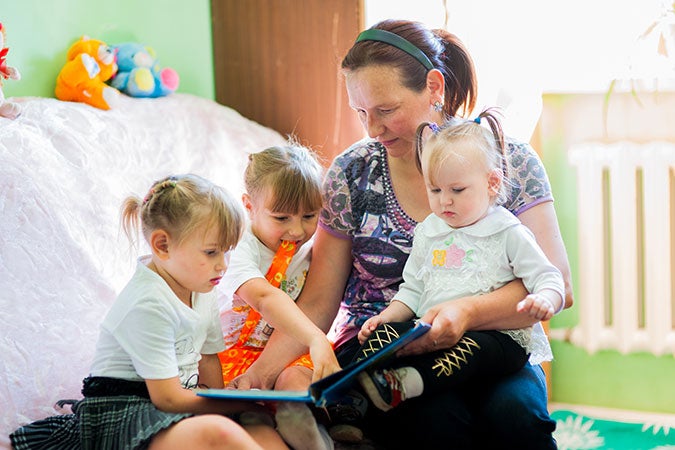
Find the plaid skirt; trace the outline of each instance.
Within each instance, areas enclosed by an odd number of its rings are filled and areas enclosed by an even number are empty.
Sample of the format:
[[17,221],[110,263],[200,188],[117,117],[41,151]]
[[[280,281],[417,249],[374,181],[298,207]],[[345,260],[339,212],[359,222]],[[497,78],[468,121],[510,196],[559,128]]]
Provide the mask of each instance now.
[[169,413],[158,410],[148,398],[135,395],[114,395],[116,396],[86,397],[73,405],[73,414],[54,416],[20,427],[9,436],[14,450],[74,450],[78,449],[89,450],[127,450],[146,449],[153,436],[177,422],[194,414],[182,413]]

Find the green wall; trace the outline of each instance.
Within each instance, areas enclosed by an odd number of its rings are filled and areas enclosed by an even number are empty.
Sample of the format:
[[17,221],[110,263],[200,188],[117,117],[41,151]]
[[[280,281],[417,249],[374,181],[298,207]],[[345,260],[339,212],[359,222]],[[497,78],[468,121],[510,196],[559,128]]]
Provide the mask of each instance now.
[[111,44],[137,42],[152,46],[156,51],[161,67],[173,67],[181,77],[178,92],[188,93],[215,100],[210,4],[209,0],[119,0],[115,2],[96,0],[3,0],[0,12],[0,20],[6,28],[6,45],[10,48],[7,58],[7,64],[18,68],[22,75],[21,81],[4,80],[3,89],[6,97],[19,96],[54,97],[55,80],[64,62],[68,48],[84,34]]
[[[675,359],[672,355],[656,356],[645,353],[622,354],[617,351],[602,350],[592,354],[568,342],[552,340],[554,359],[552,366],[552,400],[556,402],[669,413],[675,413]],[[551,94],[544,97],[544,111],[540,125],[542,158],[550,177],[555,198],[555,206],[570,261],[576,289],[579,283],[578,256],[579,240],[577,230],[577,199],[575,170],[567,161],[567,149],[577,142],[601,140],[603,127],[602,110],[604,95],[600,94],[594,95]],[[562,312],[551,320],[551,328],[571,329],[579,322],[578,305],[596,299],[581,298],[575,289],[575,306]],[[637,140],[628,130],[613,130],[614,140]],[[645,118],[645,107],[637,107],[637,117]],[[631,120],[633,127],[639,128],[643,139],[647,130]],[[667,115],[665,111],[655,111],[656,117]],[[666,139],[657,135],[655,139]]]

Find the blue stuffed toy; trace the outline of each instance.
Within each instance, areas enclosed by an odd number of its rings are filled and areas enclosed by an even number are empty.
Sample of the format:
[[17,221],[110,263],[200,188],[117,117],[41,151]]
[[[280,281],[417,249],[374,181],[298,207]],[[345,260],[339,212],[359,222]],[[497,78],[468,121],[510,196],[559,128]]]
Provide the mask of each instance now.
[[118,67],[118,72],[110,81],[111,86],[132,97],[147,97],[154,98],[168,95],[172,93],[179,87],[179,77],[176,71],[170,68],[160,68],[153,48],[137,43],[124,43],[112,46],[116,53],[116,59]]

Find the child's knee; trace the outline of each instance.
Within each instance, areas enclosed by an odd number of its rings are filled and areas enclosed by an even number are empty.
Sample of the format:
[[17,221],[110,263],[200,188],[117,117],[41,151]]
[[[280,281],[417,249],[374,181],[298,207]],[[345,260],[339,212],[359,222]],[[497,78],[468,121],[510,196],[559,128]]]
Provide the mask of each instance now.
[[244,435],[242,427],[232,420],[224,416],[218,415],[203,415],[194,417],[198,423],[195,424],[195,433],[198,438],[204,442],[213,443],[232,442],[236,442]]
[[275,384],[275,389],[280,390],[302,391],[307,390],[311,383],[312,375],[312,370],[306,367],[300,366],[289,366],[280,373]]
[[224,448],[250,448],[251,444],[255,445],[253,440],[240,425],[227,417],[215,414],[207,414],[187,418],[179,422],[154,438],[152,444],[151,449],[173,448],[177,445],[188,445],[197,448],[211,448],[215,449]]

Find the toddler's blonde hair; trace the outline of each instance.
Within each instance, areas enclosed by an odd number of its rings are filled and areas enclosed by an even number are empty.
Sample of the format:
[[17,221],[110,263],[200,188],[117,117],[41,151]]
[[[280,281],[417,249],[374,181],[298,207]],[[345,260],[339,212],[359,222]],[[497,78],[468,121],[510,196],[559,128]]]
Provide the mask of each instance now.
[[126,235],[133,243],[139,226],[145,239],[149,240],[150,236],[154,230],[161,229],[165,231],[180,244],[203,225],[207,231],[215,227],[218,231],[218,243],[226,252],[234,247],[242,236],[244,224],[244,214],[239,202],[224,189],[201,177],[193,174],[182,175],[172,175],[155,182],[143,200],[133,195],[124,199],[121,210],[121,224]]
[[[486,108],[476,118],[471,120],[456,118],[450,119],[440,130],[435,124],[425,122],[418,126],[416,134],[416,163],[418,168],[432,184],[438,184],[437,171],[448,157],[453,157],[460,161],[468,162],[470,158],[477,157],[479,162],[484,165],[486,172],[495,172],[499,177],[499,190],[495,192],[494,201],[498,204],[504,203],[507,198],[509,181],[505,153],[505,145],[503,133],[496,108]],[[433,132],[425,142],[423,136],[427,127]],[[480,126],[483,119],[487,122],[489,127]]]

